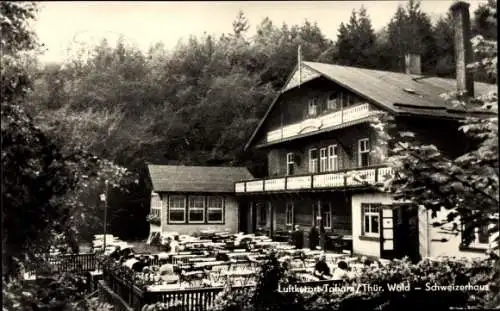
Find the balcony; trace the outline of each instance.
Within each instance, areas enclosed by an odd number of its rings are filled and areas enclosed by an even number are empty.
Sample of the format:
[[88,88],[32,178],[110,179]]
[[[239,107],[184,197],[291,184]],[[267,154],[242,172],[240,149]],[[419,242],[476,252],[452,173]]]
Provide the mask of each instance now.
[[285,126],[279,129],[271,131],[267,133],[267,143],[270,143],[279,141],[297,136],[320,131],[342,125],[348,125],[358,121],[363,120],[371,116],[378,111],[370,109],[370,105],[366,103],[366,104],[357,105],[343,110],[334,112],[314,118],[307,119],[301,122]]
[[282,191],[287,191],[331,189],[346,187],[355,187],[380,184],[386,181],[395,174],[392,168],[384,166],[384,167],[361,168],[335,172],[329,172],[306,175],[294,176],[289,176],[278,178],[271,178],[247,181],[243,181],[235,183],[235,193],[262,193]]

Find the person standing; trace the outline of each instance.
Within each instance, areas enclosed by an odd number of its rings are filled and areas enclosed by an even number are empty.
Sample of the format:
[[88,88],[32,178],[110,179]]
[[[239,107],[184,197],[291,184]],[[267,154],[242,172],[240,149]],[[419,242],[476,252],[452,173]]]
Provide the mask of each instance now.
[[315,225],[311,228],[309,236],[310,245],[309,245],[311,250],[315,250],[319,244],[319,241],[320,237],[319,232],[316,226]]
[[179,237],[176,235],[173,240],[170,241],[170,252],[171,254],[175,254],[179,252]]
[[297,226],[296,224],[295,229],[292,235],[292,239],[296,249],[302,249],[304,245],[303,241],[304,239],[303,235],[303,231],[300,228],[298,224]]

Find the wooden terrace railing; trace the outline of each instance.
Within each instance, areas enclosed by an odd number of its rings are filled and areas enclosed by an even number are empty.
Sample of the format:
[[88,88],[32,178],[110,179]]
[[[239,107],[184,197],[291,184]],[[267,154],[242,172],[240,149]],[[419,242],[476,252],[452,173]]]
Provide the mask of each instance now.
[[[50,270],[45,272],[55,273],[74,272],[80,273],[94,271],[100,269],[100,263],[98,259],[94,253],[83,253],[79,254],[70,254],[54,255],[50,255],[46,258],[46,262]],[[30,276],[36,275],[44,272],[44,268],[40,265],[32,264],[34,265],[26,267],[26,273]]]
[[[133,310],[140,311],[145,305],[159,302],[168,303],[180,303],[174,310],[191,311],[205,311],[209,310],[215,301],[217,295],[223,291],[225,287],[208,287],[184,289],[173,289],[162,291],[149,292],[142,289],[132,282],[124,279],[112,271],[104,267],[103,271],[104,281],[107,286],[115,293],[123,299]],[[314,281],[297,283],[298,286],[310,286],[314,287],[328,285],[332,285],[341,282],[330,280]],[[252,285],[245,285],[243,286],[233,286],[231,290],[238,291],[244,291],[252,288]]]
[[372,116],[379,111],[372,109],[368,103],[360,104],[338,111],[327,113],[327,114],[304,120],[300,122],[284,126],[280,128],[268,132],[266,138],[267,143],[278,142],[290,138],[308,133],[315,132],[345,124],[345,125],[353,123],[352,122],[366,119]]
[[393,176],[394,172],[391,167],[378,165],[378,166],[348,169],[340,171],[330,172],[325,172],[302,175],[296,175],[280,177],[272,177],[261,179],[235,182],[235,193],[256,193],[282,191],[290,191],[339,188],[344,187],[357,187],[365,185],[373,185],[384,182]]

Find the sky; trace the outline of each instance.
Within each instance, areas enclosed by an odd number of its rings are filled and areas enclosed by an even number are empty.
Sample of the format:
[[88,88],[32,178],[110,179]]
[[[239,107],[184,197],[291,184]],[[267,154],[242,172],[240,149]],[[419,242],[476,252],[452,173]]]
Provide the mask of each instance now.
[[[244,12],[250,24],[249,35],[255,33],[256,25],[262,21],[265,17],[269,17],[274,24],[280,25],[285,21],[288,25],[301,24],[306,20],[316,22],[327,38],[335,40],[340,22],[347,22],[353,9],[359,9],[362,5],[366,8],[375,29],[380,29],[387,24],[399,5],[405,5],[406,1],[382,1],[240,1],[158,2],[138,1],[108,2],[104,1],[88,2],[43,2],[34,27],[39,39],[45,46],[46,51],[40,60],[48,62],[65,60],[70,55],[67,48],[83,45],[93,45],[105,38],[112,44],[122,35],[127,43],[146,51],[152,45],[161,42],[168,48],[173,48],[181,38],[187,38],[191,35],[199,36],[205,33],[216,35],[232,32],[232,24],[240,9]],[[422,0],[421,5],[422,11],[426,12],[434,19],[447,12],[454,0]],[[469,0],[471,13],[486,0]]]

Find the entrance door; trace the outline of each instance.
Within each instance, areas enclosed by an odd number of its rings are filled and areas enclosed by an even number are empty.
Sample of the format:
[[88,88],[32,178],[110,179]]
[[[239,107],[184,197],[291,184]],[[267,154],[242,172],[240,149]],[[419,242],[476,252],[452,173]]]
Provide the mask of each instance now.
[[238,230],[239,232],[243,232],[246,234],[250,233],[249,230],[249,217],[251,216],[250,211],[250,203],[245,201],[240,201],[239,204],[239,217]]
[[388,259],[408,257],[414,262],[420,260],[418,225],[418,211],[416,207],[408,205],[382,205],[380,212],[381,225],[380,244],[380,253],[382,258]]
[[257,216],[256,203],[253,201],[252,200],[249,204],[250,214],[250,220],[251,218],[250,225],[250,229],[249,227],[250,233],[255,233],[257,228]]
[[400,205],[398,208],[398,216],[396,230],[395,243],[396,255],[398,258],[409,257],[414,263],[420,260],[419,230],[418,221],[418,207],[413,205]]
[[395,254],[394,249],[395,244],[394,241],[395,230],[394,229],[394,213],[392,205],[382,205],[380,211],[381,226],[380,239],[380,257],[386,259],[393,259]]

